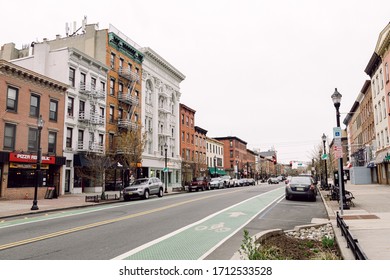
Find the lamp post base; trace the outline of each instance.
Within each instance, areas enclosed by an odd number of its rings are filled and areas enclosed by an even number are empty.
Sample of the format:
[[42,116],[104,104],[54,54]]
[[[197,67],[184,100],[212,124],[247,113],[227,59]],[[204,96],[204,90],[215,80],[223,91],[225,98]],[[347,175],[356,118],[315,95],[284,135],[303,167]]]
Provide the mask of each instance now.
[[37,203],[36,199],[35,201],[34,199],[33,204],[31,208],[31,210],[39,210]]
[[[343,204],[343,210],[350,210],[350,209],[349,205],[345,204]],[[341,209],[341,207],[338,208]]]

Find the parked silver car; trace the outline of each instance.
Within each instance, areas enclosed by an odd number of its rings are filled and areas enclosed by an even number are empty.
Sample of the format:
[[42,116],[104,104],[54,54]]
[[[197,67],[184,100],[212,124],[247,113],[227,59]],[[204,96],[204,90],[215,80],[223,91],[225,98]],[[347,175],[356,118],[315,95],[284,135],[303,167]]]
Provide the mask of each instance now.
[[213,189],[219,189],[224,187],[224,181],[219,177],[215,177],[217,178],[212,178],[210,182],[210,188]]
[[143,178],[135,180],[130,186],[123,189],[123,197],[125,201],[129,201],[131,197],[141,197],[145,199],[148,199],[150,195],[157,195],[162,198],[164,192],[163,189],[163,184],[159,178],[155,177],[151,177],[149,178]]
[[232,176],[226,175],[219,177],[223,180],[224,186],[225,187],[233,187],[233,181],[231,177]]

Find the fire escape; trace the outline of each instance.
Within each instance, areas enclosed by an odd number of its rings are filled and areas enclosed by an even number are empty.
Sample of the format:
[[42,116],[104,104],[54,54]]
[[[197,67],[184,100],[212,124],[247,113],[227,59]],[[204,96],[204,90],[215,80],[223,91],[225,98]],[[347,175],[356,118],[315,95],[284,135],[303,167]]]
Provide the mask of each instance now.
[[128,89],[127,93],[123,92],[118,92],[118,98],[119,102],[125,105],[127,109],[127,116],[118,119],[118,128],[122,129],[131,130],[137,130],[138,126],[136,121],[133,121],[133,117],[135,110],[139,104],[139,98],[135,94],[135,87],[137,83],[139,83],[140,78],[138,74],[131,71],[131,69],[129,68],[120,67],[118,72],[119,76],[123,78],[127,81],[127,85],[126,85]]
[[[96,141],[95,133],[99,127],[104,126],[105,121],[104,119],[104,115],[98,112],[99,105],[102,105],[98,102],[104,101],[105,97],[105,93],[104,89],[97,89],[95,84],[89,84],[81,83],[79,90],[80,94],[88,97],[88,106],[85,104],[86,107],[82,108],[79,108],[79,112],[78,119],[79,123],[86,127],[89,132],[89,139],[87,144],[84,140],[79,138],[78,143],[78,151],[83,152],[87,152],[87,151],[100,154],[104,153],[103,141]],[[89,106],[89,110],[85,108]]]

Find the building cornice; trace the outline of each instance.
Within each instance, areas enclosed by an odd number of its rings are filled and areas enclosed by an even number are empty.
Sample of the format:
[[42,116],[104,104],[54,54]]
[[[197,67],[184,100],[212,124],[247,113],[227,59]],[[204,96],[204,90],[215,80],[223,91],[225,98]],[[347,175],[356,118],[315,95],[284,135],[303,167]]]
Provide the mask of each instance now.
[[357,101],[355,101],[350,111],[351,112],[348,112],[343,122],[347,127],[351,119],[355,113],[357,109],[359,106],[359,102]]
[[11,73],[41,84],[45,86],[50,87],[54,89],[59,91],[64,92],[68,89],[69,86],[63,83],[48,77],[27,69],[14,64],[4,60],[0,59],[0,71],[4,71],[11,72]]
[[390,23],[380,32],[376,46],[375,51],[378,55],[383,56],[388,48],[389,47],[390,39]]
[[361,91],[364,95],[368,90],[368,89],[371,85],[371,84],[370,80],[366,80],[361,90]]
[[182,108],[191,112],[194,114],[196,113],[196,110],[193,109],[189,107],[188,106],[181,103],[180,104],[180,108]]
[[184,74],[183,74],[168,62],[158,54],[149,47],[145,47],[147,48],[141,48],[141,50],[145,56],[146,57],[152,60],[158,64],[176,77],[180,82],[184,80],[186,78]]
[[82,60],[96,68],[101,70],[105,72],[108,72],[109,68],[104,64],[88,55],[81,51],[75,48],[71,47],[67,50],[69,50],[69,55],[72,56],[76,57],[78,59]]
[[246,145],[248,143],[235,136],[227,136],[225,137],[212,137],[215,139],[220,141],[223,140],[232,140],[234,139]]
[[198,126],[194,126],[196,132],[198,132],[198,133],[206,135],[208,131]]
[[371,57],[367,65],[365,70],[364,70],[366,74],[370,76],[372,78],[375,72],[378,68],[381,63],[381,59],[379,55],[378,54],[374,52]]
[[124,40],[114,33],[109,31],[108,36],[108,44],[119,51],[125,54],[140,64],[142,64],[144,57],[144,55],[139,51],[128,43],[128,42]]

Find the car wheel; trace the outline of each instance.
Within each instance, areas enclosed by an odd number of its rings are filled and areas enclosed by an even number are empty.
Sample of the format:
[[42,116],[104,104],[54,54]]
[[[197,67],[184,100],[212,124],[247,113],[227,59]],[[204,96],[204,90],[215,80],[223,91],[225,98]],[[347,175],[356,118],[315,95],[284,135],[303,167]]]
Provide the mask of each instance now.
[[149,197],[149,190],[145,190],[144,195],[144,199],[148,199]]
[[163,189],[164,188],[160,188],[159,190],[158,197],[163,197],[163,192],[164,194]]
[[124,196],[124,200],[126,201],[130,201],[130,197],[128,196]]

